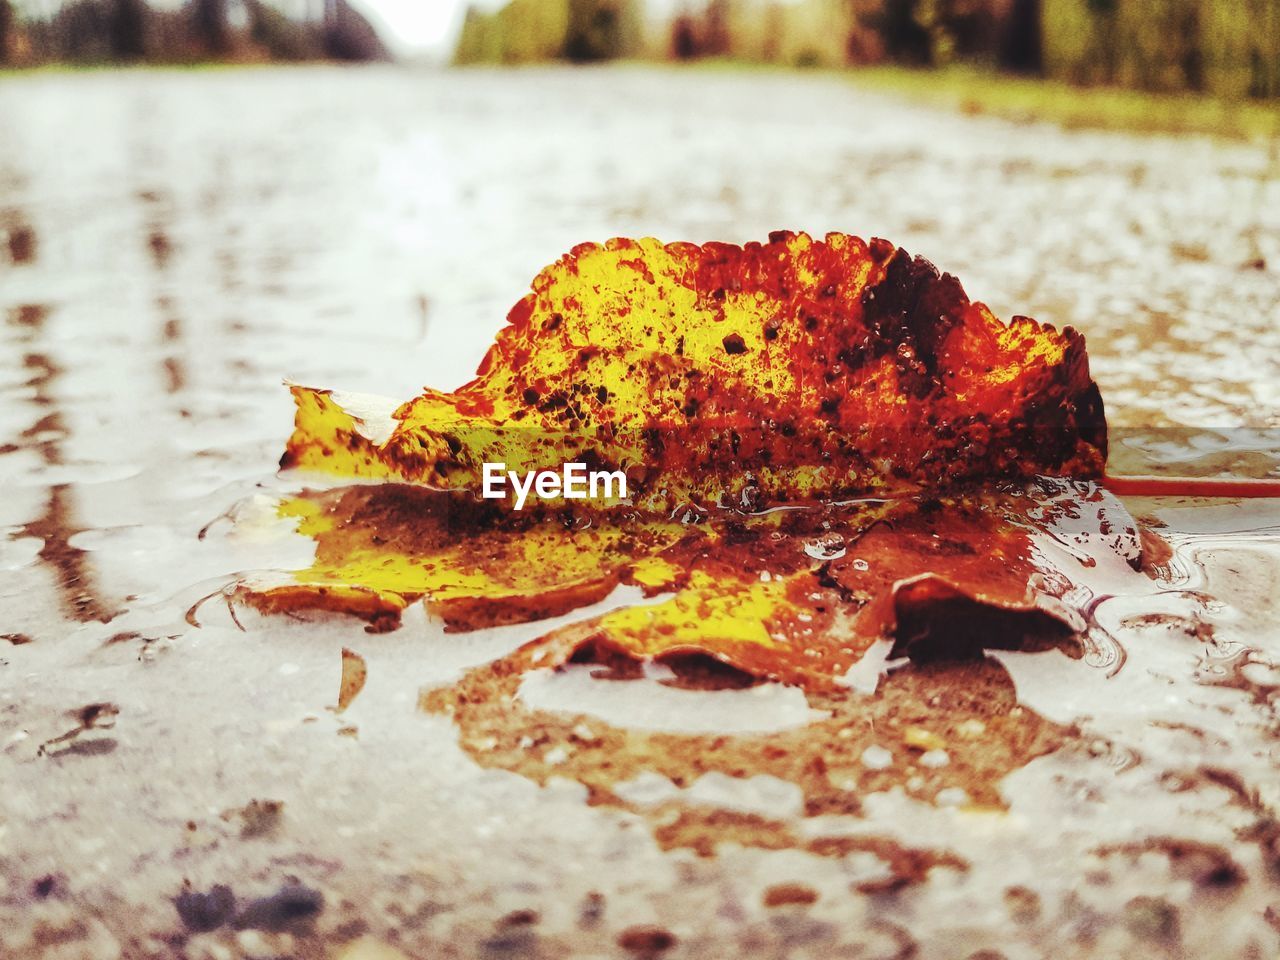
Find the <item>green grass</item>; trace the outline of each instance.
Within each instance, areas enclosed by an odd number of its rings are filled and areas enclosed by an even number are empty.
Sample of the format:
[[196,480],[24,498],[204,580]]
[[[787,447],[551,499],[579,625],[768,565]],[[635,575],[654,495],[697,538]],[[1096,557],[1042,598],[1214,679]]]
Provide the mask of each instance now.
[[340,62],[321,59],[277,60],[194,59],[190,60],[161,60],[120,62],[116,61],[51,61],[29,66],[0,66],[0,79],[45,75],[111,73],[123,71],[196,73],[203,72],[226,72],[299,66],[329,65]]
[[1280,100],[1230,100],[1193,93],[1156,93],[1116,87],[1083,87],[1047,79],[1012,76],[983,68],[960,65],[931,69],[918,69],[894,66],[792,68],[784,65],[752,63],[725,58],[710,58],[668,67],[676,69],[820,73],[843,78],[855,86],[918,103],[955,110],[972,115],[990,115],[1017,122],[1049,122],[1071,129],[1100,129],[1152,134],[1203,134],[1235,140],[1280,140]]
[[1144,133],[1205,134],[1240,140],[1280,138],[1280,102],[1224,100],[1196,94],[1161,94],[1107,87],[1083,88],[1048,80],[1010,77],[974,68],[952,67],[933,70],[916,70],[894,67],[867,67],[844,72],[855,85],[927,104],[952,108],[971,114],[986,114],[1017,121],[1055,123],[1065,127],[1131,131]]

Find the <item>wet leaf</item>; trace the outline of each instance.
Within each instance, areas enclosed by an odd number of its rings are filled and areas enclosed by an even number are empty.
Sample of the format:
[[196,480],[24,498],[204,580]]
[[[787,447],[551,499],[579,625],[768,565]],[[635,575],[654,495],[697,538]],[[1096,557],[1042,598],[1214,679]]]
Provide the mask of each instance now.
[[[1075,594],[1076,576],[1096,564],[1094,555],[1072,556],[1061,544],[1076,537],[1078,519],[1075,509],[1122,510],[1114,498],[1093,484],[1055,482],[1056,499],[990,492],[929,501],[903,500],[878,508],[871,517],[845,519],[844,535],[850,546],[841,559],[814,562],[802,548],[815,529],[841,528],[841,512],[793,511],[780,528],[722,538],[713,549],[692,553],[684,586],[662,604],[627,607],[555,630],[511,655],[521,669],[623,658],[677,660],[691,655],[708,656],[748,675],[820,689],[837,685],[877,639],[894,638],[893,654],[921,660],[975,657],[985,649],[1032,649],[1063,644],[1074,650],[1073,636],[1086,626]],[[1136,551],[1136,530],[1120,537]],[[1124,571],[1123,554],[1111,554]]]
[[[278,514],[317,542],[314,564],[289,576],[245,581],[237,597],[265,612],[344,611],[386,630],[418,599],[455,631],[546,618],[590,604],[628,583],[664,597],[553,631],[512,656],[524,668],[585,660],[710,658],[736,671],[818,689],[837,684],[878,638],[894,638],[894,654],[921,659],[975,655],[984,648],[1063,644],[1085,625],[1072,603],[1073,573],[1106,555],[1136,563],[1141,551],[1135,526],[1119,504],[1093,483],[1105,459],[1106,427],[1080,336],[1019,317],[1006,326],[926,261],[882,241],[778,233],[766,244],[701,246],[625,240],[578,247],[539,275],[486,356],[475,379],[451,394],[433,390],[403,405],[294,386],[299,413],[282,465],[393,482],[300,493],[279,503]],[[628,473],[631,497],[516,512],[504,501],[478,499],[484,461],[521,471],[575,461]]]
[[406,605],[424,597],[449,629],[460,630],[552,617],[603,598],[624,580],[654,589],[666,585],[679,571],[662,556],[687,540],[701,541],[715,533],[653,516],[628,515],[582,527],[560,519],[512,514],[466,496],[396,483],[303,493],[280,504],[280,515],[296,521],[299,532],[317,540],[314,565],[282,582],[252,581],[241,586],[238,596],[263,612],[292,612],[309,609],[341,610],[369,621],[373,630],[394,626]]
[[577,247],[534,279],[533,292],[516,304],[474,379],[451,394],[432,390],[394,410],[326,391],[294,386],[298,420],[281,465],[346,476],[398,479],[442,488],[480,490],[483,462],[504,462],[513,470],[552,468],[573,460],[626,472],[635,505],[665,510],[683,503],[763,503],[1038,474],[1098,477],[1105,459],[1106,431],[1098,389],[1089,376],[1083,338],[1021,317],[1003,325],[982,304],[970,302],[956,279],[887,242],[833,234],[818,242],[803,234],[775,234],[767,244],[670,244],[622,239]]
[[[1137,528],[1110,494],[1093,483],[1042,480],[1028,489],[1018,487],[850,504],[802,506],[752,515],[720,511],[693,525],[632,514],[611,514],[580,530],[558,517],[518,517],[497,512],[484,516],[460,495],[391,484],[307,493],[287,502],[286,511],[311,517],[301,527],[317,539],[316,562],[283,584],[245,583],[240,598],[265,612],[325,610],[359,615],[379,628],[393,625],[402,608],[420,599],[454,631],[555,616],[603,598],[621,583],[639,586],[658,602],[626,607],[551,632],[529,647],[529,662],[543,666],[572,660],[675,659],[701,653],[753,676],[816,687],[837,683],[878,638],[895,639],[895,654],[921,659],[973,656],[984,648],[1026,649],[1066,643],[1085,626],[1074,584],[1101,561],[1127,572],[1141,551]],[[832,559],[816,558],[810,548],[819,537],[840,538],[844,551]]]

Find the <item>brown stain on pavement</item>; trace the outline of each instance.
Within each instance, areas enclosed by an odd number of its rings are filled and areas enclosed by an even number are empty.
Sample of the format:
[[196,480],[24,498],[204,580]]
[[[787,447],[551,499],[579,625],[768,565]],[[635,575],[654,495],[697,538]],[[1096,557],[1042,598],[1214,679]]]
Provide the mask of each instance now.
[[[965,870],[968,864],[949,851],[910,849],[891,840],[866,836],[817,839],[804,837],[795,823],[676,799],[649,806],[628,801],[618,788],[644,772],[657,773],[684,788],[711,771],[741,779],[766,774],[798,785],[803,795],[802,817],[862,814],[862,796],[897,788],[916,800],[935,803],[943,789],[964,790],[965,803],[998,810],[1004,805],[997,785],[1008,773],[1075,740],[1076,728],[1054,723],[1018,704],[1012,680],[999,662],[988,658],[955,663],[915,664],[891,672],[872,697],[846,691],[808,691],[809,707],[830,713],[799,728],[763,734],[683,734],[614,727],[596,716],[531,709],[518,696],[523,675],[501,660],[471,670],[456,684],[423,692],[419,705],[425,712],[448,715],[459,729],[459,745],[481,767],[509,770],[542,785],[554,777],[568,777],[587,787],[589,804],[619,807],[648,819],[657,842],[665,849],[684,848],[709,857],[722,842],[767,849],[802,849],[820,856],[843,857],[852,852],[871,852],[888,866],[893,889],[922,880],[933,865]],[[723,687],[724,665],[697,661],[679,665],[682,686]],[[870,746],[889,752],[889,763],[867,765],[861,757]],[[922,760],[927,751],[947,751],[945,763]],[[626,683],[631,681],[609,678],[597,682]]]
[[[169,224],[172,219],[172,199],[162,191],[143,188],[135,194],[147,211],[145,234],[145,243],[154,276],[159,284],[163,284],[169,270],[176,246],[170,235]],[[154,298],[154,305],[161,318],[160,341],[175,351],[164,356],[160,362],[165,392],[174,396],[186,388],[188,377],[187,365],[180,353],[183,337],[183,324],[173,297],[162,290]]]
[[4,235],[5,243],[4,248],[10,262],[15,265],[26,265],[35,261],[38,252],[36,231],[20,211],[9,209],[0,214],[0,235]]
[[[166,294],[159,294],[155,300],[155,306],[161,317],[160,339],[164,344],[172,346],[175,350],[181,347],[184,333],[182,318],[178,315],[174,299]],[[188,376],[186,362],[177,354],[171,354],[164,357],[161,362],[165,391],[171,395],[179,393],[186,388]]]
[[[86,529],[76,523],[74,490],[70,483],[51,485],[44,510],[40,516],[20,528],[20,533],[43,541],[38,557],[53,570],[65,614],[80,622],[97,621],[108,622],[119,612],[102,597],[87,552],[71,544],[75,535]],[[52,467],[65,465],[63,446],[70,434],[62,413],[58,408],[53,386],[64,370],[44,353],[31,352],[24,355],[23,366],[31,375],[26,384],[35,391],[31,403],[44,413],[21,434],[22,446],[37,451],[46,465]],[[36,344],[49,312],[46,305],[28,304],[10,309],[8,323],[21,329],[20,343],[29,347]]]
[[94,573],[86,552],[70,543],[71,539],[86,528],[77,526],[74,520],[74,494],[70,484],[60,484],[51,488],[44,512],[39,518],[24,525],[22,534],[44,540],[38,556],[56,572],[62,602],[65,612],[79,622],[99,621],[106,624],[118,613],[108,602],[99,596]]

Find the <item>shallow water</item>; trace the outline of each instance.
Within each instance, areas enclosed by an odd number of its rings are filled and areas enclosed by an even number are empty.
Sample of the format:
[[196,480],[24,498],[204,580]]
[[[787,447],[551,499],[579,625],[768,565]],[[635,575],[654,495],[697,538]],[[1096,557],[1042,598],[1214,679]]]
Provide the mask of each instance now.
[[[857,835],[952,852],[967,862],[889,895],[852,891],[883,873],[884,860],[862,849],[841,857],[728,844],[713,859],[659,845],[647,812],[588,804],[581,784],[479,767],[448,718],[418,711],[419,693],[502,655],[549,624],[446,635],[417,608],[395,634],[368,636],[358,623],[244,619],[242,632],[218,603],[187,610],[244,572],[306,565],[305,541],[235,534],[223,511],[279,490],[272,475],[293,415],[281,378],[397,397],[463,382],[535,271],[576,242],[619,234],[747,241],[780,227],[886,236],[952,270],[1002,317],[1022,313],[1082,328],[1115,431],[1114,464],[1131,471],[1264,474],[1280,463],[1280,158],[1265,146],[1074,132],[931,112],[860,93],[833,77],[619,71],[432,74],[310,68],[294,70],[14,76],[0,82],[0,554],[0,942],[5,956],[317,955],[362,933],[412,952],[611,955],[627,927],[656,923],[677,937],[669,956],[748,951],[795,956],[895,956],[913,941],[927,958],[1000,947],[1008,957],[1137,955],[1272,956],[1277,948],[1276,811],[1280,509],[1269,502],[1129,500],[1133,515],[1158,521],[1174,552],[1160,581],[1096,583],[1089,655],[995,653],[1024,710],[1074,730],[1064,747],[1021,766],[998,783],[1003,810],[950,793],[929,804],[893,788],[862,796],[860,816],[806,816],[793,827],[803,837]],[[185,931],[172,898],[226,882],[243,903],[296,881],[322,893],[325,906],[309,928]],[[788,783],[759,778],[636,786],[649,803],[686,802],[794,815]],[[784,727],[804,716],[791,693],[719,693],[725,710]],[[887,734],[871,757],[925,778],[951,744],[912,753]],[[343,646],[366,658],[370,680],[345,714],[333,713]],[[679,703],[644,699],[598,705],[608,716],[671,719]],[[813,905],[763,907],[765,888],[803,882],[819,894]],[[1243,879],[1219,883],[1189,840],[1221,848]],[[241,812],[253,799],[283,802],[278,820]]]

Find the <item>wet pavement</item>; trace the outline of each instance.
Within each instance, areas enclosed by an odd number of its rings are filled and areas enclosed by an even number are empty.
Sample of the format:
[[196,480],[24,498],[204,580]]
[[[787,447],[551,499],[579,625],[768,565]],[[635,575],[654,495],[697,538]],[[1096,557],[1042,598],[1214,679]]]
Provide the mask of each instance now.
[[[892,787],[863,797],[859,816],[809,817],[794,826],[805,842],[760,850],[746,833],[709,855],[663,842],[646,807],[674,803],[794,820],[799,788],[779,777],[634,780],[627,810],[590,804],[581,782],[486,768],[449,716],[419,709],[419,698],[546,629],[544,624],[446,635],[417,609],[397,632],[371,637],[358,622],[267,620],[201,601],[248,572],[306,566],[307,542],[228,523],[281,488],[273,473],[294,413],[282,379],[404,398],[465,381],[529,278],[576,242],[618,235],[745,242],[781,228],[887,237],[951,270],[1002,318],[1018,313],[1082,329],[1117,438],[1112,460],[1122,469],[1264,473],[1280,464],[1280,147],[1078,132],[935,112],[862,93],[836,77],[638,70],[421,73],[389,69],[310,69],[43,74],[0,78],[0,860],[0,955],[53,957],[414,956],[969,956],[1037,956],[1274,956],[1280,943],[1279,731],[1280,507],[1267,503],[1129,500],[1131,513],[1160,522],[1175,552],[1158,579],[1117,594],[1100,571],[1093,617],[1115,643],[1109,656],[998,653],[978,681],[1062,739],[991,786],[1003,802],[978,804],[955,792],[926,803]],[[626,706],[575,679],[534,685],[529,703],[566,702],[622,726],[707,724],[702,704],[640,686]],[[946,736],[981,736],[982,717],[966,715],[968,733],[889,729],[857,762],[909,766],[903,782],[947,761]],[[716,692],[716,723],[763,731],[807,722],[794,689]],[[344,646],[367,661],[368,684],[345,712],[335,712]],[[904,849],[927,865],[898,887],[881,882],[905,873]]]

